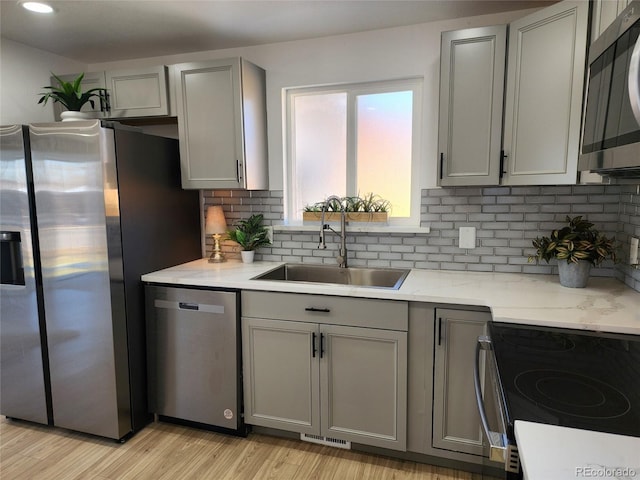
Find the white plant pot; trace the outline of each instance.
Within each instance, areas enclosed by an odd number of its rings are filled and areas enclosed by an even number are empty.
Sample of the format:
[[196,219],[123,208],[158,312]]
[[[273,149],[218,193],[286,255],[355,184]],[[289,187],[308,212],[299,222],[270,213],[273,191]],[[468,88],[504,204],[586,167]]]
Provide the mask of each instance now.
[[582,288],[586,287],[588,280],[591,266],[590,262],[583,260],[578,261],[578,263],[568,263],[564,260],[559,260],[558,262],[559,276],[560,284],[566,287],[573,288]]
[[241,255],[243,263],[253,263],[254,259],[255,251],[241,251]]
[[93,113],[88,112],[70,111],[64,111],[60,114],[62,122],[74,121],[78,121],[89,120],[95,118]]

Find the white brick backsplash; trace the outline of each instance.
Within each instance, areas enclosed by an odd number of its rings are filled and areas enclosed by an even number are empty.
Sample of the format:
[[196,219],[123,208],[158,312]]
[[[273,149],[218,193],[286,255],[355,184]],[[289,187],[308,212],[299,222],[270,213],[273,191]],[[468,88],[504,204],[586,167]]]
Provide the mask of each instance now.
[[[427,234],[401,234],[359,233],[346,235],[350,265],[408,268],[548,274],[557,273],[557,265],[527,263],[527,258],[534,250],[530,241],[539,236],[546,235],[563,224],[566,216],[583,215],[608,237],[615,235],[622,245],[620,264],[614,265],[609,262],[602,267],[592,269],[593,276],[614,276],[640,292],[640,271],[625,265],[630,236],[640,236],[640,185],[575,185],[569,186],[459,187],[427,189],[421,192],[420,222],[432,230]],[[208,190],[203,192],[205,208],[209,205],[222,205],[229,225],[254,213],[263,213],[266,225],[282,223],[284,216],[283,191]],[[327,249],[318,250],[318,232],[275,231],[273,246],[260,248],[255,256],[257,260],[335,264],[340,238],[332,234],[326,235]],[[466,250],[457,247],[460,226],[476,226],[477,248]],[[237,256],[237,246],[224,243],[223,250]],[[212,242],[209,235],[206,241],[207,256],[211,254]]]

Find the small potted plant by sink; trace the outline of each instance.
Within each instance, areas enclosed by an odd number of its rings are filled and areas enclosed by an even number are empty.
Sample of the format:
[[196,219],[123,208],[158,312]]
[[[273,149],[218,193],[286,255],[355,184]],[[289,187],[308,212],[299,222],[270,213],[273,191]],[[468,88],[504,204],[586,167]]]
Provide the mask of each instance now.
[[58,83],[58,86],[48,86],[42,87],[48,92],[42,92],[38,104],[46,105],[49,100],[63,105],[68,111],[61,113],[62,121],[79,120],[92,118],[91,114],[80,112],[84,105],[88,103],[95,109],[95,98],[102,102],[107,102],[107,90],[104,88],[93,88],[83,92],[82,87],[83,73],[70,82],[64,80],[52,73],[52,75]]
[[249,218],[240,220],[235,224],[235,228],[228,231],[227,235],[229,239],[237,243],[242,249],[241,254],[243,263],[249,263],[253,262],[255,251],[259,247],[271,244],[268,229],[262,225],[263,219],[263,214],[253,214]]
[[561,285],[574,288],[581,288],[586,286],[591,266],[598,266],[608,258],[617,262],[616,252],[618,248],[615,238],[608,238],[595,229],[593,224],[579,216],[571,218],[567,215],[566,220],[567,225],[560,229],[552,231],[550,236],[537,237],[532,243],[536,249],[536,253],[528,258],[529,262],[544,260],[548,263],[553,258],[558,260],[559,278]]

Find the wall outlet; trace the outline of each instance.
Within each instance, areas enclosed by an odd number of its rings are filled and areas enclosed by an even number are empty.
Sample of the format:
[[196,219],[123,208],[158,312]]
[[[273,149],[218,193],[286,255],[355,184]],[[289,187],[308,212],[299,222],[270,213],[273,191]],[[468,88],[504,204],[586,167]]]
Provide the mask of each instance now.
[[630,245],[629,264],[632,265],[637,265],[638,263],[638,250],[640,241],[638,238],[632,237],[631,237],[630,241]]
[[269,242],[273,243],[273,227],[271,226],[265,226],[267,233],[267,237],[269,241]]
[[472,249],[476,247],[476,227],[459,227],[459,248],[468,249]]

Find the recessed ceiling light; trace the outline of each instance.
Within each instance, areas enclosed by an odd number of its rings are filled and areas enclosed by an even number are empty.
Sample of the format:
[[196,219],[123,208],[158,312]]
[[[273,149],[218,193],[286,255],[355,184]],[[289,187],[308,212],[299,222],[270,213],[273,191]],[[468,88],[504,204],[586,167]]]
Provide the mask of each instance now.
[[46,3],[36,2],[27,1],[20,4],[27,10],[39,13],[51,13],[54,11],[52,7]]

